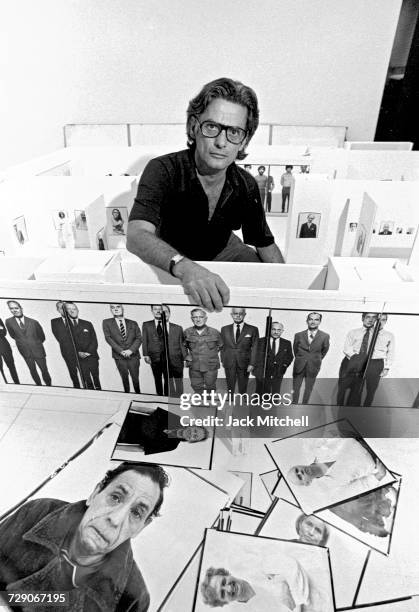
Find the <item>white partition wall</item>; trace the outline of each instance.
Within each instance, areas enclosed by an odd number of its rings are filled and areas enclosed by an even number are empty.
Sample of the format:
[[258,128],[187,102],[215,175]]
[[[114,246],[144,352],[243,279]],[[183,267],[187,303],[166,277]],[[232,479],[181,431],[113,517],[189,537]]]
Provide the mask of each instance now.
[[125,124],[69,124],[64,126],[64,146],[102,146],[106,145],[123,146],[128,144],[128,126]]
[[301,125],[297,126],[289,125],[274,125],[272,129],[272,145],[299,145],[312,146],[343,147],[347,128],[343,126],[307,126]]
[[411,142],[385,142],[375,141],[371,142],[351,141],[353,142],[347,141],[343,144],[345,149],[356,150],[388,150],[411,151],[414,144]]

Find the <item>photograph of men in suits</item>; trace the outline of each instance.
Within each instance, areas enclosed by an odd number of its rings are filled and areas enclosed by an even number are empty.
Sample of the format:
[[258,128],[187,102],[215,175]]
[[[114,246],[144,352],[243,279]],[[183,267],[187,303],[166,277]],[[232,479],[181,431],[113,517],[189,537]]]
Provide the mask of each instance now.
[[185,343],[188,353],[186,360],[186,364],[189,368],[190,380],[194,392],[202,394],[205,389],[209,392],[216,390],[216,383],[218,371],[220,367],[220,362],[218,354],[221,350],[223,346],[222,339],[220,333],[215,329],[206,325],[207,319],[207,315],[204,310],[197,308],[191,311],[191,318],[194,325],[185,330]]
[[124,305],[119,304],[110,304],[110,310],[113,318],[104,319],[102,325],[106,342],[112,347],[112,356],[122,380],[124,392],[129,393],[130,388],[129,375],[131,377],[133,388],[135,393],[140,393],[139,377],[140,359],[139,349],[141,345],[142,339],[141,332],[136,321],[124,318]]
[[231,309],[231,316],[233,320],[233,324],[223,326],[221,330],[221,337],[223,345],[221,353],[221,360],[226,374],[227,390],[234,394],[237,381],[238,384],[238,392],[242,394],[247,392],[249,374],[253,372],[256,362],[257,345],[259,336],[257,327],[245,323],[246,311],[244,307],[239,307]]
[[45,340],[45,334],[40,324],[37,320],[24,316],[22,306],[16,300],[9,300],[7,303],[10,311],[13,316],[5,320],[5,324],[10,336],[15,340],[17,348],[28,366],[30,373],[36,385],[41,386],[41,380],[36,367],[41,371],[42,378],[46,386],[51,386],[51,378],[47,366],[45,350],[43,344]]
[[62,356],[65,362],[74,388],[79,388],[82,386],[80,381],[79,366],[76,349],[69,328],[69,322],[64,309],[64,304],[61,300],[56,303],[56,308],[60,316],[51,320],[51,330],[59,345]]
[[305,386],[302,402],[304,404],[308,404],[316,378],[320,370],[322,362],[329,349],[330,343],[330,335],[318,329],[322,319],[322,314],[315,312],[310,312],[307,317],[307,329],[295,334],[293,345],[294,356],[293,379],[293,399],[294,403],[299,403],[300,390],[304,380]]
[[379,235],[392,235],[393,233],[391,229],[390,228],[390,224],[388,223],[384,223],[381,229],[381,231],[379,231]]
[[90,321],[79,319],[79,311],[77,306],[72,302],[65,302],[65,308],[71,323],[71,332],[78,355],[82,376],[86,388],[100,390],[101,386],[99,375],[99,357],[97,351],[98,346],[97,337],[93,326]]
[[19,384],[19,379],[15,365],[12,350],[10,345],[6,337],[7,331],[2,319],[0,319],[0,371],[5,383],[8,382],[5,376],[3,365],[3,359],[8,368],[13,381],[15,384]]
[[314,223],[315,218],[315,214],[309,213],[307,216],[307,222],[302,223],[298,237],[301,238],[317,238],[317,225],[318,224]]
[[266,358],[266,369],[264,375],[264,368],[266,349],[266,337],[259,339],[257,347],[257,355],[255,372],[256,380],[256,391],[260,396],[264,393],[280,393],[283,378],[286,371],[292,362],[294,357],[290,340],[280,338],[284,330],[284,325],[279,322],[272,322],[271,329]]
[[[144,322],[142,327],[143,335],[143,355],[145,361],[152,369],[157,395],[162,395],[176,397],[180,397],[183,392],[183,378],[184,362],[187,352],[184,342],[183,327],[169,322],[171,312],[167,305],[151,305],[154,320]],[[164,312],[166,324],[166,334],[168,345],[168,364],[166,360],[166,354],[164,348],[164,339],[162,317],[162,312]]]

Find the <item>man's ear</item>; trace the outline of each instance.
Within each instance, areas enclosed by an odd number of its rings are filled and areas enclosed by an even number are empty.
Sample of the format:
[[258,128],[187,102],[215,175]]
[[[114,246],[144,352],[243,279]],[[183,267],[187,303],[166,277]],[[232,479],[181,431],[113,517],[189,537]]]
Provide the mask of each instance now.
[[90,506],[93,500],[96,496],[102,490],[100,484],[101,483],[98,483],[93,491],[89,496],[86,501],[86,505],[89,506]]

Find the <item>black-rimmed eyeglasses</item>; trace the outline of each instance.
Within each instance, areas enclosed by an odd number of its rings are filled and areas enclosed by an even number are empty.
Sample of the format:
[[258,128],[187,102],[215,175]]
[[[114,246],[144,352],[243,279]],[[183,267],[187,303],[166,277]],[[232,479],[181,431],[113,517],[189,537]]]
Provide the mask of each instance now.
[[239,127],[225,125],[211,120],[206,120],[201,123],[198,118],[194,115],[200,127],[201,132],[204,137],[209,138],[215,138],[223,131],[225,131],[226,137],[229,142],[237,145],[242,143],[246,137],[247,131]]

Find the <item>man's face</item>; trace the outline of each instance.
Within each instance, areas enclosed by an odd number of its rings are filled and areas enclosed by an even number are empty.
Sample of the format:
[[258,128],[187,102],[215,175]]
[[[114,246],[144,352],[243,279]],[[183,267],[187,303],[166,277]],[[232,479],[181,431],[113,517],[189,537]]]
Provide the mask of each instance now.
[[195,311],[191,316],[192,321],[195,327],[200,328],[204,327],[206,323],[207,319],[207,315],[202,311]]
[[56,307],[57,310],[59,314],[63,317],[65,316],[64,313],[64,307],[63,302],[57,302]]
[[377,319],[377,315],[373,313],[366,313],[365,317],[363,319],[363,325],[365,328],[369,328],[373,327]]
[[263,167],[259,167],[258,170],[259,175],[261,175],[261,177],[264,173],[265,172],[265,168]]
[[282,324],[278,323],[273,323],[271,327],[271,337],[275,339],[280,337],[282,335],[284,328]]
[[155,305],[157,306],[152,306],[152,309],[153,315],[156,320],[160,320],[161,319],[162,307],[159,305]]
[[[217,137],[213,138],[204,137],[201,132],[199,125],[195,119],[194,131],[196,147],[195,154],[195,159],[199,172],[207,174],[216,174],[223,171],[236,159],[238,152],[244,148],[246,144],[246,139],[240,144],[229,143],[224,130]],[[240,128],[246,131],[247,111],[246,107],[240,105],[220,98],[215,98],[208,106],[204,112],[199,117],[200,123],[211,120],[221,124]]]
[[114,317],[123,317],[124,312],[123,307],[121,304],[110,304],[110,308],[111,312]]
[[312,515],[305,517],[300,524],[299,529],[299,534],[301,541],[311,544],[319,545],[322,540],[326,530],[326,527],[322,520]]
[[289,472],[289,476],[291,481],[296,484],[303,486],[309,486],[313,480],[313,476],[311,472],[311,466],[298,465],[292,467]]
[[249,600],[253,593],[251,586],[247,581],[230,575],[226,576],[216,575],[210,579],[209,584],[215,591],[218,599],[222,602],[226,604],[234,601],[245,602]]
[[65,307],[68,314],[70,318],[75,319],[79,318],[78,317],[78,312],[79,314],[78,307],[74,304],[66,303]]
[[23,316],[23,311],[20,305],[17,302],[11,301],[8,306],[10,311],[12,315],[19,318]]
[[239,308],[233,308],[231,311],[231,315],[233,320],[235,324],[241,324],[244,320],[246,313],[245,309]]
[[99,493],[97,487],[87,501],[88,507],[79,525],[77,533],[80,554],[84,556],[104,556],[116,548],[125,541],[138,535],[146,525],[147,521],[159,498],[160,492],[159,486],[148,477],[132,470],[128,470],[119,475]]
[[310,223],[311,224],[314,220],[315,216],[314,218],[314,215],[308,215],[307,219],[308,223]]
[[320,316],[317,314],[313,314],[308,316],[307,321],[308,328],[311,330],[315,330],[319,327],[321,320]]
[[387,224],[386,224],[383,226],[383,230],[386,231],[390,230],[389,229],[389,225]]
[[387,322],[388,316],[387,314],[383,314],[379,316],[380,324],[380,329],[382,329],[385,325]]
[[185,441],[190,442],[198,442],[204,439],[205,433],[202,427],[188,426],[183,429],[182,436]]

